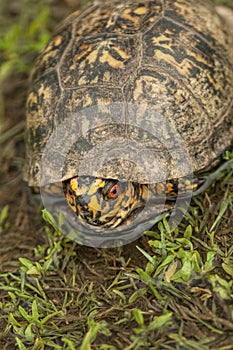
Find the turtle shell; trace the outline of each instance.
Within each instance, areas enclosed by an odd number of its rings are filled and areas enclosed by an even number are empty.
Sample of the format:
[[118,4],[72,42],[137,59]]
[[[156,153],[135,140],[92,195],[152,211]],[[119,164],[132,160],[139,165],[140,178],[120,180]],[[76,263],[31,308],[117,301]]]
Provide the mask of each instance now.
[[115,0],[111,1],[95,1],[81,12],[75,12],[65,20],[37,60],[31,76],[31,84],[27,101],[27,132],[26,161],[24,178],[33,186],[65,180],[78,175],[85,175],[149,183],[185,176],[193,172],[200,173],[215,165],[221,153],[231,144],[233,135],[233,38],[229,30],[209,2],[201,0],[132,0],[124,1]]

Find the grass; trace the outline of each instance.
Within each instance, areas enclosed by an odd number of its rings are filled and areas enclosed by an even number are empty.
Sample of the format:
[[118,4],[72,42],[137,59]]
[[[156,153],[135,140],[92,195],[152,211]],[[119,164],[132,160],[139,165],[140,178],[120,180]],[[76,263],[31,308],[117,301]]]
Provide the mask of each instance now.
[[[49,19],[49,4],[52,0],[42,0],[35,7],[31,0],[20,0],[19,4],[21,10],[15,22],[10,22],[7,13],[11,7],[6,1],[1,1],[0,6],[0,19],[1,23],[0,46],[0,54],[1,58],[0,65],[0,131],[3,123],[4,113],[4,99],[3,95],[2,84],[6,78],[14,72],[19,72],[23,74],[29,74],[31,67],[31,55],[39,53],[48,41],[51,34],[49,32],[47,26]],[[14,11],[14,6],[12,6],[12,11]]]
[[[233,169],[222,171],[216,182],[212,184],[206,193],[194,198],[181,224],[173,230],[170,229],[166,215],[153,230],[145,233],[144,237],[128,246],[105,250],[83,247],[62,236],[49,212],[43,211],[44,221],[39,226],[23,227],[32,236],[37,235],[42,237],[39,243],[32,245],[32,254],[16,256],[11,244],[2,243],[1,252],[12,252],[7,262],[0,260],[0,349],[36,350],[40,349],[85,350],[151,349],[172,350],[231,350],[233,333],[232,287],[233,267],[232,223],[233,181]],[[30,6],[29,0],[21,0],[22,7],[16,22],[10,23],[6,16],[1,18],[4,28],[4,38],[0,43],[1,60],[0,81],[4,80],[15,71],[28,75],[32,65],[30,57],[35,55],[44,45],[50,35],[48,28],[49,18],[48,1],[35,2]],[[2,240],[13,232],[16,211],[18,207],[14,201],[1,206],[0,217],[0,232]],[[5,145],[23,131],[21,125],[1,134],[0,145]],[[22,252],[27,240],[22,233],[15,239]],[[6,121],[3,105],[2,110],[2,124]],[[232,159],[232,152],[227,152],[225,159]],[[33,221],[32,214],[28,218]]]
[[[45,244],[35,247],[33,259],[21,258],[19,268],[14,272],[0,274],[0,289],[4,295],[1,305],[1,317],[6,323],[2,336],[8,337],[13,333],[19,349],[171,349],[205,349],[231,350],[231,345],[214,346],[214,339],[222,339],[233,331],[232,315],[219,315],[216,311],[222,302],[228,304],[232,299],[232,273],[233,269],[232,246],[224,246],[216,239],[214,230],[207,229],[205,216],[196,215],[199,211],[207,211],[201,206],[200,197],[196,199],[186,215],[186,221],[173,231],[169,227],[166,217],[157,225],[157,230],[145,232],[149,239],[148,243],[152,250],[150,254],[140,246],[136,247],[148,262],[142,267],[130,266],[130,259],[125,262],[121,247],[115,254],[120,263],[120,268],[115,268],[115,274],[110,276],[107,283],[95,269],[86,262],[86,269],[91,273],[84,280],[80,279],[78,268],[80,264],[78,256],[82,247],[61,236],[59,231],[51,226],[51,216],[43,214],[49,224],[45,227],[46,239]],[[223,197],[215,214],[215,219],[209,228],[216,227],[225,198]],[[124,344],[121,348],[112,337],[119,334],[121,329],[125,330],[124,337],[117,339]],[[187,328],[190,324],[200,332],[187,337]],[[111,263],[110,256],[111,252],[105,252],[106,266]],[[2,217],[6,220],[6,208]]]
[[217,5],[222,5],[227,6],[233,8],[233,5],[232,0],[213,0],[212,2]]
[[[0,73],[0,82],[10,73],[14,70],[17,70],[28,73],[30,68],[26,57],[33,52],[40,52],[47,42],[50,36],[49,31],[45,29],[49,19],[49,8],[48,10],[49,1],[43,0],[37,8],[37,13],[32,12],[29,0],[24,0],[20,2],[23,9],[20,15],[19,19],[16,23],[9,26],[7,22],[2,28],[0,46],[0,51],[2,54]],[[1,21],[6,22],[4,14],[4,1],[1,4]]]

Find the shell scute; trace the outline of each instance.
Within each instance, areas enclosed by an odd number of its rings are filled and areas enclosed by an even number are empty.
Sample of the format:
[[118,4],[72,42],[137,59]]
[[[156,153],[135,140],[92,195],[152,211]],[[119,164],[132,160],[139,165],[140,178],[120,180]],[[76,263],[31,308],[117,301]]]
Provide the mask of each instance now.
[[43,52],[37,59],[34,67],[31,74],[31,81],[35,81],[45,74],[57,68],[60,63],[66,48],[69,44],[71,40],[72,34],[72,26],[70,25],[62,31],[55,34],[49,43],[48,43]]
[[90,86],[101,84],[115,86],[123,85],[128,78],[128,76],[134,72],[139,60],[138,49],[138,39],[129,37],[113,36],[108,37],[100,36],[101,37],[95,38],[77,40],[67,53],[63,64],[60,70],[61,80],[64,88],[71,88],[85,86]]

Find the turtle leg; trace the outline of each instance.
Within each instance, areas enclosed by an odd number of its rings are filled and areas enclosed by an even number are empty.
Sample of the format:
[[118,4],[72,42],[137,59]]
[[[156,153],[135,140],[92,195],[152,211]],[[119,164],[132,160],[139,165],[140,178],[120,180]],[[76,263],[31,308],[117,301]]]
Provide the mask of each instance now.
[[174,201],[179,197],[185,198],[186,197],[190,197],[191,194],[195,191],[196,191],[199,185],[199,181],[200,180],[195,177],[194,178],[188,177],[184,177],[182,178],[174,179],[170,179],[156,184],[152,184],[148,185],[148,188],[152,195],[153,196],[149,199],[152,201],[158,201],[162,200],[163,201],[166,197],[166,200],[170,201]]
[[216,6],[216,10],[221,17],[222,17],[227,24],[233,36],[233,9],[228,8],[230,7],[222,6]]

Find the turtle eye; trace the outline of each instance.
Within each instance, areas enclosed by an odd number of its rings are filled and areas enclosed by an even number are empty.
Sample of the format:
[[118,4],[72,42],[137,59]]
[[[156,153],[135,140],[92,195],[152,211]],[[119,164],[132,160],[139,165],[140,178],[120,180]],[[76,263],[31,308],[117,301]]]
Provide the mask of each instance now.
[[113,185],[108,191],[107,196],[109,199],[116,199],[119,195],[121,191],[120,190],[120,186],[117,184]]

